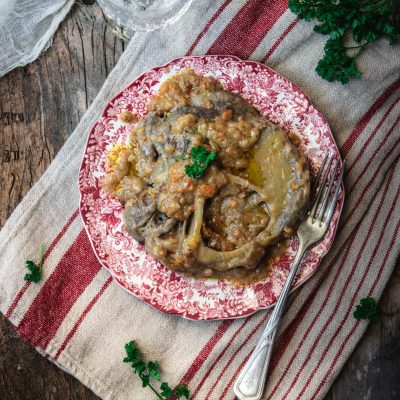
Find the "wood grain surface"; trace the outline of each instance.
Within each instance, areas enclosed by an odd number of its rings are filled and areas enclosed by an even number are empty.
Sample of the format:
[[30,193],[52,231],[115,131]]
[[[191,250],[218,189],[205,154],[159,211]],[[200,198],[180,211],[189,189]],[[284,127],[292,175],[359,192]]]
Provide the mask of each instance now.
[[[0,225],[1,228],[13,210],[42,174],[73,130],[101,87],[107,76],[124,50],[124,43],[115,37],[107,26],[97,4],[85,5],[81,2],[76,4],[56,33],[53,46],[35,62],[26,67],[17,69],[0,79]],[[369,325],[368,330],[338,377],[325,400],[400,400],[400,266],[399,262],[379,305],[380,319]],[[17,336],[8,322],[0,314],[0,400],[48,400],[93,400],[99,398],[87,388],[40,355]]]

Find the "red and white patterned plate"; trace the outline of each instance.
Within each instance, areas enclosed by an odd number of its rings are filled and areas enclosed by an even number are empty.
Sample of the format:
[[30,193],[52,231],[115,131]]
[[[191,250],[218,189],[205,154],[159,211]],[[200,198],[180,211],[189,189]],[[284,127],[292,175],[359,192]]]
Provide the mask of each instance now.
[[[334,154],[339,158],[339,153],[327,122],[322,114],[314,108],[306,94],[286,79],[264,65],[256,62],[244,61],[232,56],[181,57],[163,66],[152,68],[141,75],[130,85],[111,100],[90,132],[79,175],[79,186],[81,195],[80,209],[84,224],[95,253],[101,264],[109,270],[116,281],[127,290],[159,310],[171,314],[178,314],[193,320],[210,320],[243,317],[275,304],[295,255],[298,243],[296,237],[292,238],[287,251],[265,279],[246,286],[238,286],[226,280],[207,280],[197,279],[170,271],[154,258],[124,230],[122,219],[123,207],[118,201],[107,196],[101,189],[101,179],[105,172],[106,151],[117,142],[124,142],[127,138],[129,127],[122,125],[116,117],[124,110],[129,110],[142,117],[146,112],[146,105],[162,83],[169,77],[184,68],[191,68],[198,74],[215,78],[222,83],[225,88],[241,95],[256,107],[261,113],[286,130],[296,133],[300,140],[300,148],[310,160],[312,171],[317,171],[326,153]],[[296,281],[296,288],[307,280],[316,270],[322,258],[332,245],[343,203],[343,189],[331,225],[324,238],[307,253]]]

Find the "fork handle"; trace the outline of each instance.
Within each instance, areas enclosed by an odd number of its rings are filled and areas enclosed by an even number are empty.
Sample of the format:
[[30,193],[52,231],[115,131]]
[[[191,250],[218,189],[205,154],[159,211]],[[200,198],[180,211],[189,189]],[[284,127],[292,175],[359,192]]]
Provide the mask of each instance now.
[[276,304],[265,328],[254,350],[235,383],[234,388],[234,392],[239,400],[260,400],[263,393],[268,367],[272,351],[273,343],[280,319],[288,296],[302,258],[308,246],[300,240],[299,247],[294,261],[291,268],[287,279]]

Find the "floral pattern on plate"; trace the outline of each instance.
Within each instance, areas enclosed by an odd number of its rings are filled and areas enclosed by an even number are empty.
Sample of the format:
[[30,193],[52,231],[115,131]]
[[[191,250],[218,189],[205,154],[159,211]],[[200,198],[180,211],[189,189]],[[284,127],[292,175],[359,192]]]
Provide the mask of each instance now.
[[[318,170],[326,153],[334,154],[337,160],[340,155],[327,122],[323,115],[314,108],[306,94],[289,81],[264,65],[256,62],[244,61],[232,56],[201,56],[180,58],[170,62],[164,66],[152,68],[144,73],[110,101],[89,134],[86,148],[79,174],[80,210],[84,225],[95,253],[101,264],[109,270],[116,281],[124,288],[160,311],[196,320],[209,320],[244,317],[275,304],[294,258],[298,243],[295,235],[290,239],[287,251],[283,254],[265,279],[243,286],[236,285],[229,281],[212,279],[203,280],[170,271],[153,257],[124,230],[122,220],[123,206],[118,201],[107,196],[101,189],[101,179],[105,172],[106,151],[117,142],[125,142],[130,127],[120,123],[117,116],[124,110],[132,111],[140,117],[146,113],[146,107],[152,96],[156,94],[162,82],[183,68],[192,68],[197,74],[215,78],[227,89],[241,95],[252,104],[265,116],[288,131],[296,134],[300,141],[299,146],[308,158],[313,173]],[[307,252],[296,280],[295,288],[305,282],[316,270],[322,258],[332,245],[343,204],[344,193],[343,188],[329,229],[322,240]]]

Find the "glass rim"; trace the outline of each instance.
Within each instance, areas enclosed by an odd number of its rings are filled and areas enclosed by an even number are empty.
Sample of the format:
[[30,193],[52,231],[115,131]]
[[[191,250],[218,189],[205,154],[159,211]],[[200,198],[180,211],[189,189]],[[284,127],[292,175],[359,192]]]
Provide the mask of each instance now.
[[150,31],[173,23],[183,15],[187,11],[193,0],[175,0],[169,4],[163,10],[156,8],[155,9],[137,10],[131,9],[114,0],[97,0],[98,3],[106,16],[118,24],[134,31]]

